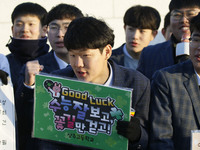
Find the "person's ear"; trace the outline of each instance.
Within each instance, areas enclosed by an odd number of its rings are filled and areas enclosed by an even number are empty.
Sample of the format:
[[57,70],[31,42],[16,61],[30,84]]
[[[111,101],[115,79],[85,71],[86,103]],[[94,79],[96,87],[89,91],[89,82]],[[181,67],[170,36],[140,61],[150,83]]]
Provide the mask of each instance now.
[[126,32],[126,25],[123,26],[125,27],[123,27],[125,32]]
[[48,26],[46,25],[45,24],[42,28],[42,32],[41,36],[44,37],[47,35]]
[[161,32],[164,37],[165,37],[166,30],[163,28],[162,28]]
[[158,33],[158,31],[156,30],[152,30],[152,37],[151,41],[154,40],[154,39]]
[[14,28],[13,25],[11,26],[12,36],[14,32],[13,33]]
[[152,33],[154,37],[155,38],[158,33],[158,31],[157,30],[153,30]]
[[106,45],[104,49],[105,55],[106,60],[107,60],[111,57],[112,53],[112,47],[109,43],[108,45]]
[[49,31],[49,26],[47,26],[47,31],[46,31],[48,35]]

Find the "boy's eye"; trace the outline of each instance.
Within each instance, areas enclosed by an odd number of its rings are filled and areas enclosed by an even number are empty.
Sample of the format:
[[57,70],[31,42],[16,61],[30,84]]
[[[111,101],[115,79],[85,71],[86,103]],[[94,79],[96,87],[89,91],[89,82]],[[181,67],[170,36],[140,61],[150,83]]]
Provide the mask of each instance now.
[[75,57],[75,55],[74,54],[70,54],[70,57]]
[[83,54],[84,57],[90,57],[92,55],[90,54]]
[[137,29],[133,28],[129,28],[130,31],[135,31]]
[[33,26],[35,24],[33,23],[29,23],[30,26]]
[[64,26],[65,31],[67,28],[68,30],[68,26]]
[[23,24],[19,22],[15,24],[17,25],[15,26],[22,26]]
[[146,33],[144,32],[146,31],[141,29],[140,32],[142,33]]
[[54,25],[50,25],[50,27],[49,25],[50,29],[54,30],[58,30],[58,26]]
[[172,16],[178,17],[182,17],[182,14],[180,13],[174,13],[174,15]]

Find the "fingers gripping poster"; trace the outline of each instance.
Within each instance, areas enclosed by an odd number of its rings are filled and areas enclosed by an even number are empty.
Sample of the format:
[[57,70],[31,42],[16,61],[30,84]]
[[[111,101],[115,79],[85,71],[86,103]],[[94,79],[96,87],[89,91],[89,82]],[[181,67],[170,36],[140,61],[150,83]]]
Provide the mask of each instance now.
[[127,121],[130,120],[130,110],[131,104],[132,90],[128,90],[100,85],[82,82],[79,81],[61,78],[44,75],[36,75],[36,81],[34,111],[34,121],[33,136],[38,138],[57,141],[66,143],[71,144],[102,149],[114,149],[123,149],[121,150],[127,149],[128,145],[128,140],[117,133],[116,126],[118,120],[123,120]]

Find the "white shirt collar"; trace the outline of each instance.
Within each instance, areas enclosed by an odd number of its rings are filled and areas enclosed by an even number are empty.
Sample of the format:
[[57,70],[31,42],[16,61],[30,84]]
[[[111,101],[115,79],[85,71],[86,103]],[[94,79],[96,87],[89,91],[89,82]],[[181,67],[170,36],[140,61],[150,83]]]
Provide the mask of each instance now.
[[58,64],[60,69],[66,68],[68,65],[68,63],[67,63],[58,57],[56,55],[54,51],[54,56]]
[[197,77],[198,84],[200,87],[200,77],[197,73],[195,69],[195,73]]
[[132,59],[133,59],[129,53],[128,52],[126,46],[126,44],[124,44],[123,49],[124,54],[128,57]]
[[108,64],[110,72],[108,80],[103,84],[106,86],[112,86],[113,82],[113,71],[112,67],[108,61]]

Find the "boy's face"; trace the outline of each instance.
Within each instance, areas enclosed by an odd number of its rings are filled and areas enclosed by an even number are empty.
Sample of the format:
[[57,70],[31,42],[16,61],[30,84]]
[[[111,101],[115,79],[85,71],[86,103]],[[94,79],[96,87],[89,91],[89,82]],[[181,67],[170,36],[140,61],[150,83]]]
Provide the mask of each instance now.
[[61,53],[59,54],[67,53],[67,50],[65,46],[64,45],[64,41],[63,43],[65,33],[67,32],[68,27],[72,20],[70,19],[65,19],[61,20],[54,20],[49,23],[48,30],[48,38],[52,48],[53,48],[53,49],[57,54]]
[[46,27],[42,27],[41,23],[38,17],[33,15],[28,15],[24,16],[20,16],[15,19],[13,24],[12,29],[13,38],[20,39],[27,39],[34,40],[39,39],[43,37],[45,37],[46,33]]
[[200,10],[200,9],[195,7],[196,8],[186,8],[176,9],[171,12],[170,20],[171,30],[173,34],[178,41],[181,41],[181,39],[184,33],[188,33],[190,34],[189,26],[190,26],[189,22],[193,17],[197,15]]
[[200,32],[196,30],[194,30],[191,36],[192,39],[190,43],[190,58],[197,73],[200,75]]
[[107,45],[104,49],[102,54],[99,49],[74,50],[70,50],[69,53],[69,57],[70,63],[78,79],[83,81],[88,82],[100,84],[104,84],[108,78],[109,76],[109,71],[107,61],[110,57],[112,52],[112,47],[109,45]]
[[156,35],[158,33],[155,31],[150,30],[152,29],[141,29],[135,28],[131,26],[127,25],[124,26],[125,31],[126,41],[126,47],[128,51],[129,52],[140,53],[143,49],[145,47],[149,45],[150,41],[152,41]]

